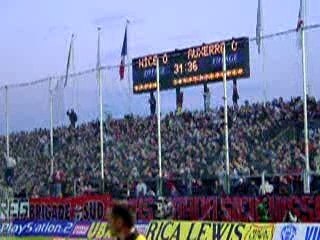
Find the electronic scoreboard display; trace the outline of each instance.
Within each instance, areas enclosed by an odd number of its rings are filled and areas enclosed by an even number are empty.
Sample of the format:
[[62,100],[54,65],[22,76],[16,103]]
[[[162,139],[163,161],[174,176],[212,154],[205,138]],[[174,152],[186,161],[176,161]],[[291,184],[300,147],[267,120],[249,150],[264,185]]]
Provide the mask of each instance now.
[[132,60],[133,88],[135,94],[153,91],[157,90],[156,71],[156,66],[157,58],[159,58],[160,86],[161,90],[173,89],[179,87],[191,86],[206,83],[211,83],[223,80],[223,46],[226,45],[226,53],[227,79],[232,79],[247,78],[250,76],[249,53],[249,38],[239,38],[223,41],[184,49],[136,58]]

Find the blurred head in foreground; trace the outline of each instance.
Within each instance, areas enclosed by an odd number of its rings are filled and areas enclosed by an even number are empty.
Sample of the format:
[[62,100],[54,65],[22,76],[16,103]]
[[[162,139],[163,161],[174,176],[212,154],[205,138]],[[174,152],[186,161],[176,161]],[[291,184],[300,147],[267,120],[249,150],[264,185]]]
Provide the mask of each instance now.
[[117,239],[122,240],[146,240],[146,238],[141,234],[139,234],[135,227],[135,219],[133,215],[133,214],[128,207],[129,206],[117,204],[112,207],[109,223],[110,225],[111,234],[113,237],[117,237]]
[[142,234],[138,233],[137,229],[135,227],[135,222],[133,214],[129,209],[129,208],[123,205],[114,205],[114,206],[111,211],[110,221],[109,221],[111,233],[112,236],[115,237],[120,240],[146,240],[145,236]]
[[113,207],[110,214],[110,218],[109,225],[110,223],[111,232],[113,236],[120,237],[129,233],[134,229],[135,221],[132,213],[127,206],[121,204],[117,204],[113,206]]

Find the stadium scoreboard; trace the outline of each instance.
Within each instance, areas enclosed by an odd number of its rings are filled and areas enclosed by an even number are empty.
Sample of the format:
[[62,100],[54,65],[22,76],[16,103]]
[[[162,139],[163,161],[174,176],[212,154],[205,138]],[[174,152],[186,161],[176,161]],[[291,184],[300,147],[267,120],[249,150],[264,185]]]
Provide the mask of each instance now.
[[223,80],[223,48],[225,43],[226,53],[227,79],[249,78],[250,74],[249,53],[249,39],[244,37],[235,39],[197,46],[179,50],[135,58],[132,60],[133,92],[136,94],[154,91],[157,89],[156,72],[157,57],[159,59],[160,89],[163,90],[173,89],[179,87],[191,86],[200,84],[217,82]]

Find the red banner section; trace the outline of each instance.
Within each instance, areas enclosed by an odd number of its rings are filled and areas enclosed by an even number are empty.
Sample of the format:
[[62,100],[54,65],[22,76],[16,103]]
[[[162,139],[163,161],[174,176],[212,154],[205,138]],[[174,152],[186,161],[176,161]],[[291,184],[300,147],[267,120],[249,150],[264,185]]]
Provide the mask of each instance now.
[[30,211],[29,215],[30,219],[35,220],[96,220],[102,220],[106,219],[107,213],[107,209],[111,207],[112,201],[111,197],[108,195],[103,195],[99,196],[87,196],[64,198],[39,198],[30,200]]
[[[260,220],[257,209],[262,200],[261,198],[249,197],[192,197],[183,197],[179,198],[171,199],[175,210],[174,219],[181,220],[200,220],[223,221],[259,222]],[[320,222],[320,196],[290,196],[292,197],[268,196],[269,213],[272,222],[282,222],[287,211],[290,210],[297,215],[298,219],[304,222]],[[145,221],[152,220],[153,213],[151,205],[152,203],[152,199],[135,199],[130,201],[133,208],[136,208],[137,215],[137,219]]]
[[[174,214],[174,219],[181,220],[224,221],[259,222],[260,220],[257,209],[262,200],[261,198],[249,197],[181,197],[172,199],[175,211]],[[30,200],[30,218],[40,220],[106,220],[107,212],[112,203],[110,196],[106,195],[100,196],[87,196],[71,198],[43,198]],[[287,211],[290,210],[295,213],[300,220],[304,222],[320,222],[320,195],[318,196],[294,196],[288,197],[272,196],[268,196],[269,214],[273,222],[282,222]],[[146,198],[144,199],[133,199],[129,200],[129,204],[136,210],[138,220],[147,221],[154,219],[153,198]]]

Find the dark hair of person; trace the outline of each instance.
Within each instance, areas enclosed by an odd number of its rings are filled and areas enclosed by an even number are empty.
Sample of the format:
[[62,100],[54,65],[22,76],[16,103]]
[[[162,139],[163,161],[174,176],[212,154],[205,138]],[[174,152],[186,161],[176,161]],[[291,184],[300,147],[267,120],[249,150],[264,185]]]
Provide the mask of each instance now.
[[111,212],[111,216],[113,217],[122,219],[125,226],[129,228],[130,228],[134,227],[135,223],[134,217],[130,210],[127,206],[119,204],[115,204],[117,205],[114,205]]

